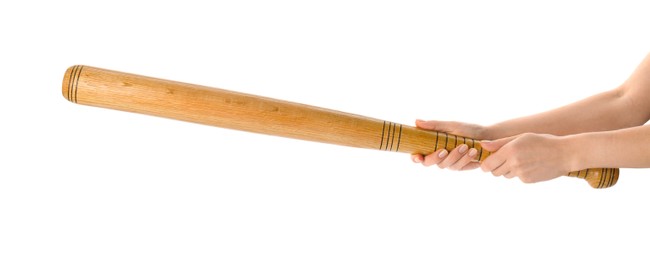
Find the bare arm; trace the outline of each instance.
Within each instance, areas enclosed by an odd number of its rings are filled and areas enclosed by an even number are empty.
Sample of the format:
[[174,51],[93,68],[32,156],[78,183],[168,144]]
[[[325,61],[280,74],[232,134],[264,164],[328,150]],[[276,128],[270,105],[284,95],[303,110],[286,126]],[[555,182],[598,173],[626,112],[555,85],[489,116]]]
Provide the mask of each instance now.
[[544,133],[556,135],[566,135],[587,132],[605,131],[642,125],[650,119],[650,71],[650,55],[648,55],[629,78],[618,88],[589,97],[585,99],[553,110],[529,116],[505,121],[485,128],[484,139],[496,139],[523,133]]
[[499,134],[510,136],[482,144],[483,148],[495,152],[481,164],[482,170],[492,172],[494,176],[518,177],[525,182],[535,182],[553,179],[569,171],[598,167],[611,167],[640,168],[650,167],[650,125],[643,125],[650,117],[650,54],[621,87],[551,111],[527,117],[506,121],[487,128],[486,132],[495,131],[497,138]]
[[608,167],[615,168],[619,167],[626,168],[650,168],[650,125],[645,125],[630,128],[601,132],[593,132],[567,136],[567,147],[569,155],[571,168]]
[[[622,85],[612,90],[601,93],[571,104],[549,111],[525,117],[518,118],[498,123],[487,127],[457,122],[431,121],[424,122],[420,121],[416,123],[418,127],[430,130],[441,131],[482,140],[493,140],[517,135],[525,133],[540,133],[560,136],[621,129],[642,125],[650,119],[650,53],[645,58],[633,73]],[[441,150],[429,155],[412,155],[413,161],[422,163],[426,166],[437,165],[441,168],[449,168],[455,170],[478,168],[478,163],[472,162],[476,155],[475,151],[458,149],[449,152]],[[603,138],[599,135],[617,135],[625,132],[618,133],[614,131],[609,133],[576,135],[580,139],[595,135]],[[496,165],[484,164],[484,170],[492,170]],[[595,167],[618,167],[614,165],[595,165]],[[621,140],[621,144],[625,140],[635,141],[630,138]],[[593,156],[592,159],[601,157]]]
[[508,178],[517,177],[524,182],[536,182],[548,180],[564,175],[568,172],[589,168],[605,167],[610,168],[650,168],[650,125],[640,126],[609,131],[583,133],[574,135],[560,136],[545,134],[535,134],[529,133],[500,139],[482,144],[483,148],[495,152],[479,165],[483,170],[491,172],[496,176],[504,176]]

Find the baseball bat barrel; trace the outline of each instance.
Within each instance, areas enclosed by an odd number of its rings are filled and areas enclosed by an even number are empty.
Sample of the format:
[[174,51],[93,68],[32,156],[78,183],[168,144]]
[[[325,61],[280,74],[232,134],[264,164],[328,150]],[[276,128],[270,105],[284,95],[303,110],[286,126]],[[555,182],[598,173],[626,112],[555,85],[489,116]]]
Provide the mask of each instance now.
[[[62,93],[65,98],[74,103],[174,119],[219,127],[297,139],[354,147],[413,154],[429,154],[441,148],[450,150],[464,143],[478,151],[478,161],[482,161],[491,154],[482,148],[480,142],[473,139],[440,132],[423,130],[410,126],[348,113],[302,104],[221,89],[149,77],[80,65],[69,67],[63,76]],[[584,179],[594,188],[606,188],[614,185],[618,178],[619,169],[597,168],[568,173],[567,175]]]

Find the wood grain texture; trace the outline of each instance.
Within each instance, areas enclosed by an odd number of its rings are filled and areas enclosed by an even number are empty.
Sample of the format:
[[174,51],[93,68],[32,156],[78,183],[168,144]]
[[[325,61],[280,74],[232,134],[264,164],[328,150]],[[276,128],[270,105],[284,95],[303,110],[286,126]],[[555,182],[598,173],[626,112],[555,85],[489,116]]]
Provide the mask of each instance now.
[[[450,150],[464,143],[479,151],[478,161],[484,160],[490,153],[482,149],[480,142],[472,139],[440,132],[428,131],[400,124],[324,108],[220,89],[114,71],[87,66],[76,65],[71,67],[65,72],[62,87],[62,93],[65,98],[74,103],[156,116],[220,127],[277,136],[360,148],[375,149],[394,152],[428,154],[442,148]],[[599,168],[572,172],[566,175],[586,179],[593,188],[606,188],[614,185],[618,178],[618,169]]]

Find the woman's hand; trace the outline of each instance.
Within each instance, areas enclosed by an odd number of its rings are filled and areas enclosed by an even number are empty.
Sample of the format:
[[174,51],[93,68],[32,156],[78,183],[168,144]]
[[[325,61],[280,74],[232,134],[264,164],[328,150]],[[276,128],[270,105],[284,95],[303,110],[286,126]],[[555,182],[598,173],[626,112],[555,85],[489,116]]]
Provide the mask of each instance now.
[[531,183],[549,180],[562,176],[571,171],[570,152],[568,152],[566,142],[561,137],[545,134],[535,134],[528,133],[491,141],[482,141],[481,146],[485,149],[494,153],[481,163],[482,170],[486,172],[491,172],[495,176],[503,176],[507,178],[518,177],[523,183]]
[[[450,151],[444,149],[440,149],[429,155],[413,154],[411,159],[417,163],[421,163],[425,166],[429,166],[436,165],[442,169],[446,168],[454,170],[468,170],[477,168],[481,165],[475,161],[477,154],[477,150],[473,148],[469,149],[469,146],[463,144]],[[458,122],[440,121],[430,121],[416,120],[416,126],[422,129],[448,133],[451,134],[481,140],[486,138],[486,128],[482,126]]]

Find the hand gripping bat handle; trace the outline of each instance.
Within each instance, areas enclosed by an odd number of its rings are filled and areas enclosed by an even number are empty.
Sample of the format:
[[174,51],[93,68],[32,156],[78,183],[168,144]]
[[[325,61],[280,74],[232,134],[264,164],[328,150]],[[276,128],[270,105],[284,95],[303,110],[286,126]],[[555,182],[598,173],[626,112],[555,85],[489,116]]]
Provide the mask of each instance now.
[[[445,133],[433,132],[428,131],[420,134],[424,135],[428,135],[428,137],[424,136],[420,138],[422,146],[418,146],[415,153],[428,154],[441,148],[444,148],[450,151],[460,145],[465,144],[469,146],[469,148],[475,148],[478,152],[477,160],[482,161],[490,155],[489,151],[482,149],[479,141],[472,139]],[[592,169],[586,169],[578,171],[570,172],[566,176],[581,178],[586,180],[592,188],[606,188],[615,185],[618,179],[619,173],[619,168],[594,168]],[[401,130],[403,130],[401,125],[395,125]],[[433,151],[431,148],[427,149],[427,147],[433,147]],[[421,130],[415,129],[416,131]]]
[[[331,144],[396,152],[428,154],[442,148],[450,150],[463,143],[478,150],[479,154],[479,161],[485,159],[490,153],[483,150],[479,142],[472,139],[438,132],[427,131],[413,127],[348,113],[286,101],[225,90],[125,73],[87,66],[76,65],[71,67],[65,72],[62,87],[62,93],[65,98],[74,103],[163,117],[231,129]],[[568,176],[586,179],[593,188],[603,188],[613,186],[618,178],[618,169],[608,169],[601,168],[570,172]]]

